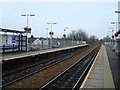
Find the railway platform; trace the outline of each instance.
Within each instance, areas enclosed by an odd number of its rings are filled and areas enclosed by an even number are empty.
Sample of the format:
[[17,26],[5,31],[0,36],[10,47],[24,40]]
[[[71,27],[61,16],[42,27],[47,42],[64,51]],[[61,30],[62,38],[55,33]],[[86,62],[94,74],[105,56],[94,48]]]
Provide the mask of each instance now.
[[54,52],[59,51],[66,50],[70,49],[68,50],[81,47],[88,46],[88,44],[84,44],[82,45],[78,45],[66,47],[60,48],[55,48],[43,50],[32,51],[24,52],[13,53],[5,54],[1,55],[0,57],[0,59],[2,55],[2,60],[7,61],[5,60],[9,60],[21,58],[32,56],[33,56],[41,54],[45,54]]
[[80,88],[80,89],[83,88],[115,88],[115,87],[111,71],[109,63],[108,58],[106,51],[106,49],[104,45],[102,45],[98,54],[96,58],[95,59],[95,60],[92,65],[87,75]]

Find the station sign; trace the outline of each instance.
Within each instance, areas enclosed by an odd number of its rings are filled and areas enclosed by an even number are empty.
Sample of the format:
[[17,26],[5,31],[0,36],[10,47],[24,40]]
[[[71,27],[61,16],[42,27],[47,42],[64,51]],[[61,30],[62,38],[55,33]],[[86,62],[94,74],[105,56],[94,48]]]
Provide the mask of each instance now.
[[16,44],[16,35],[13,35],[12,38],[12,44]]

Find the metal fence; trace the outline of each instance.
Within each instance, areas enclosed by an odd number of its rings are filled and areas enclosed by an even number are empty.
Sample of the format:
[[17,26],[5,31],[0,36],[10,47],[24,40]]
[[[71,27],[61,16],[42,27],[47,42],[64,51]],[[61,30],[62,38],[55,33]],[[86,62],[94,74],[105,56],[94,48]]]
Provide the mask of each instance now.
[[60,39],[52,39],[54,40],[48,39],[50,40],[42,40],[36,41],[38,40],[33,41],[33,43],[28,43],[28,50],[32,50],[43,49],[54,48],[65,47],[77,45],[84,44],[86,44],[86,41],[70,40],[66,40],[62,39],[58,40]]

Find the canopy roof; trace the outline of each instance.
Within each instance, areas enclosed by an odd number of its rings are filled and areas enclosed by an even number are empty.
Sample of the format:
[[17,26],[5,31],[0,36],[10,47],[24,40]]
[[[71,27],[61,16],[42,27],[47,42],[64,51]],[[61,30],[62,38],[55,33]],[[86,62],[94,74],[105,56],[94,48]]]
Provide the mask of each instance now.
[[17,33],[27,33],[25,31],[21,31],[8,29],[0,28],[0,31],[4,32]]

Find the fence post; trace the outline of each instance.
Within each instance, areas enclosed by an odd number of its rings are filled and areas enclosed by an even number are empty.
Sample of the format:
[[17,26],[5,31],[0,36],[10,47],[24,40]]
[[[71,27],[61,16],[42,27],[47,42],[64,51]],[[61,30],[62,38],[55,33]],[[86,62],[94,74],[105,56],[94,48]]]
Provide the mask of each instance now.
[[20,34],[19,37],[19,42],[18,40],[19,44],[19,52],[20,50]]
[[13,53],[14,51],[14,43],[13,45]]
[[21,34],[21,51],[24,51],[22,50],[23,44],[23,36]]
[[26,37],[26,52],[27,50],[28,39],[26,35]]
[[3,54],[5,51],[5,45],[3,45]]

